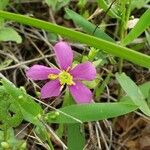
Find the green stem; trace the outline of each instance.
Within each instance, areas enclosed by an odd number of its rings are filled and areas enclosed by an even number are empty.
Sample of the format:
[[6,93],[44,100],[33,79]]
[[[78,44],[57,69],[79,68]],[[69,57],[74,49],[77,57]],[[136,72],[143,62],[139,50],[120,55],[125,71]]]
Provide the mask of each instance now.
[[128,0],[126,5],[126,9],[125,22],[125,37],[127,34],[127,25],[130,17],[131,11],[131,0]]
[[6,131],[8,131],[6,127],[4,130],[4,141],[7,142],[7,136],[8,132]]
[[[112,74],[113,73],[109,72],[105,80],[101,83],[99,83],[98,86],[94,91],[95,95],[96,95],[95,99],[97,100],[95,101],[99,101],[99,99],[101,95],[104,91],[106,87],[106,86],[109,82],[112,76]],[[99,85],[100,84],[100,87]]]
[[54,148],[50,140],[47,141],[50,148],[50,150],[54,150]]
[[[62,108],[70,105],[74,103],[74,102],[69,92],[69,90],[67,87],[63,101]],[[59,124],[59,126],[56,132],[59,137],[62,138],[64,132],[65,126],[64,124]]]
[[[122,0],[121,3],[121,7],[122,15],[120,23],[120,44],[121,46],[124,38],[125,28],[125,21],[126,9],[125,4],[126,6],[126,0]],[[123,59],[121,59],[123,58],[119,59],[119,73],[122,73],[123,63]]]
[[[131,10],[131,0],[122,0],[121,3],[122,17],[120,25],[120,45],[123,45],[123,41],[127,33],[127,24],[130,16]],[[119,67],[118,69],[120,74],[122,73],[123,63],[123,62],[124,61],[122,57],[119,61]],[[122,90],[120,86],[119,88],[118,98],[119,97],[122,95]]]

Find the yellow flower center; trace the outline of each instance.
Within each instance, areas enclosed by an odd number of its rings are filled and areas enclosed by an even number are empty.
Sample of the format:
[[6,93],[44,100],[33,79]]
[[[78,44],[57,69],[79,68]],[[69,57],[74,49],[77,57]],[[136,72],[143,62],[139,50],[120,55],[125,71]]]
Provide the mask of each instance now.
[[73,85],[74,84],[73,79],[73,78],[68,72],[63,70],[58,76],[59,76],[59,78],[60,84],[65,85],[65,84],[69,85]]
[[64,84],[70,85],[74,85],[75,83],[73,81],[73,77],[70,75],[71,74],[66,71],[65,70],[61,71],[58,75],[54,74],[49,74],[48,77],[49,79],[54,80],[58,78],[60,82],[61,85],[66,85]]

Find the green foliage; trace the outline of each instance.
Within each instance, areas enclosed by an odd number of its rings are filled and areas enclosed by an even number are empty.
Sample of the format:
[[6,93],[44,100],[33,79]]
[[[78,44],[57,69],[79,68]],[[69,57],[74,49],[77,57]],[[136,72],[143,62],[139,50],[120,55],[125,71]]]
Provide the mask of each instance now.
[[[95,61],[93,61],[93,64],[95,64],[95,67],[98,67],[97,63],[99,63],[99,66],[104,66],[102,65],[108,64],[108,60],[112,59],[110,58],[114,56],[111,56],[103,51],[99,50],[98,50],[97,54],[95,56]],[[111,61],[110,60],[110,62],[111,62]]]
[[15,99],[15,103],[17,108],[19,107],[23,116],[23,120],[24,119],[36,125],[40,125],[41,124],[39,120],[39,119],[41,116],[43,112],[43,111],[39,104],[38,104],[28,95],[22,90],[18,88],[17,88],[11,83],[5,79],[1,79],[3,80],[1,81],[3,85],[6,90],[6,92],[10,94],[13,99]]
[[1,145],[0,150],[6,150],[4,149],[9,150],[26,150],[26,142],[22,140],[20,140],[15,137],[13,129],[9,129],[8,131],[7,129],[7,141],[3,141],[5,140],[3,139],[5,134],[4,131],[0,131],[0,147]]
[[36,126],[35,130],[34,128],[36,135],[37,133],[38,138],[44,143],[48,143],[47,147],[48,149],[49,150],[54,150],[54,149],[50,140],[51,139],[49,131],[48,133],[46,127],[42,124],[37,126]]
[[114,55],[121,58],[126,59],[134,63],[147,68],[150,68],[150,56],[137,52],[133,50],[108,41],[103,40],[99,38],[94,37],[80,32],[75,31],[71,29],[67,28],[57,25],[44,21],[37,19],[32,18],[25,16],[7,12],[3,11],[0,11],[0,17],[7,19],[12,20],[19,22],[23,24],[29,25],[46,30],[47,31],[56,33],[65,36],[63,37],[67,37],[73,40],[80,41],[80,43],[84,43],[88,45],[89,46],[94,47],[98,49],[103,49],[104,51]]
[[68,134],[67,139],[67,145],[69,150],[83,150],[84,148],[85,142],[85,138],[84,129],[82,124],[74,123],[76,124],[68,124],[67,127],[67,136]]
[[8,4],[9,0],[1,0],[0,3],[0,10],[6,9],[5,8]]
[[100,66],[102,66],[106,64],[108,64],[108,60],[112,58],[110,57],[114,57],[113,56],[109,57],[111,56],[102,51],[93,47],[90,47],[90,51],[89,51],[88,55],[84,55],[82,58],[82,62],[91,61],[96,68]]
[[52,7],[53,11],[58,11],[63,7],[67,5],[70,1],[71,0],[45,0],[45,3],[50,7]]
[[0,41],[13,41],[18,43],[18,44],[22,42],[22,39],[20,35],[12,28],[8,27],[3,27],[5,28],[1,28],[0,31]]
[[86,85],[89,89],[93,89],[97,86],[99,79],[96,79],[92,81],[83,81],[84,85]]
[[116,74],[116,77],[118,81],[123,89],[135,104],[135,105],[139,106],[139,109],[145,114],[149,116],[150,116],[150,109],[146,102],[145,98],[140,89],[129,77],[124,74],[126,73],[121,73],[123,74]]
[[102,8],[105,12],[109,9],[109,11],[106,13],[109,15],[113,18],[114,18],[120,19],[120,15],[119,17],[117,10],[115,8],[111,7],[111,9],[110,9],[109,8],[111,3],[107,3],[106,0],[96,0],[100,8]]
[[135,26],[128,34],[123,41],[123,44],[126,45],[130,43],[131,42],[140,35],[142,34],[140,33],[143,33],[150,25],[150,9],[148,9],[140,18],[138,22]]
[[[3,86],[0,86],[0,121],[1,123],[0,128],[4,130],[4,133],[8,131],[7,129],[10,129],[19,125],[23,119],[37,126],[36,131],[40,134],[40,138],[47,138],[44,140],[47,140],[49,144],[50,142],[50,140],[47,132],[42,122],[41,123],[43,111],[39,104],[33,101],[31,97],[25,93],[25,91],[21,89],[15,87],[11,82],[6,79],[2,79],[1,82]],[[7,138],[7,143],[9,143],[10,147],[15,149],[13,150],[15,150],[18,148],[17,146],[18,144],[15,144],[15,143],[18,142],[19,141],[12,137],[11,139]],[[19,144],[19,148],[19,149],[22,150],[25,149],[25,143],[24,143]],[[6,133],[5,136],[7,137]],[[5,146],[5,143],[1,143],[4,144]],[[14,143],[15,145],[14,144],[14,148],[13,145]],[[22,149],[21,149],[20,148],[22,147]]]
[[136,8],[140,9],[141,8],[146,4],[149,2],[150,2],[150,0],[132,0],[131,6],[132,10]]
[[6,68],[4,67],[8,67],[13,61],[13,60],[9,58],[10,59],[6,58],[4,61],[0,62],[0,70]]
[[111,78],[112,74],[110,73],[108,73],[108,74],[104,81],[99,85],[95,88],[96,99],[100,98],[101,94],[103,93],[105,88],[106,88],[106,86],[109,82]]
[[[69,150],[80,149],[84,149],[85,139],[83,124],[85,122],[101,120],[115,117],[129,113],[139,109],[146,115],[150,116],[150,110],[149,106],[150,102],[150,83],[148,82],[139,87],[128,77],[124,74],[116,74],[116,78],[127,95],[121,98],[119,102],[100,103],[82,104],[75,104],[67,89],[64,98],[64,102],[61,108],[55,111],[50,111],[46,115],[40,105],[34,101],[32,97],[27,94],[24,90],[16,87],[6,79],[1,80],[2,84],[0,87],[0,128],[2,129],[0,132],[0,142],[1,146],[5,146],[13,150],[19,149],[22,150],[26,145],[25,141],[20,141],[15,138],[12,128],[18,126],[23,119],[31,123],[35,126],[34,130],[40,140],[47,145],[48,149],[54,149],[50,140],[50,135],[47,131],[47,123],[56,123],[60,124],[57,132],[61,138],[62,137],[66,126],[67,130],[67,144]],[[12,20],[23,24],[43,29],[46,31],[61,35],[75,41],[86,44],[91,47],[89,54],[83,57],[82,61],[91,60],[95,66],[99,66],[109,62],[108,61],[110,54],[130,61],[143,67],[150,68],[150,56],[140,53],[128,48],[118,45],[116,41],[115,41],[100,28],[95,30],[96,26],[84,18],[82,14],[86,14],[84,7],[87,1],[85,0],[79,0],[78,5],[82,16],[69,9],[65,9],[67,16],[79,27],[87,34],[37,19],[32,18],[18,14],[10,13],[2,10],[6,8],[9,0],[2,0],[0,3],[0,17],[2,18],[0,24],[0,41],[13,41],[19,43],[23,42],[20,36],[14,29],[5,26],[4,19]],[[119,31],[121,27],[122,34],[126,33],[126,24],[128,21],[130,14],[130,10],[127,9],[129,0],[119,1],[118,9],[115,2],[110,10],[110,0],[97,0],[99,7],[103,9],[111,18],[115,18],[118,22],[121,21],[123,26],[119,27]],[[121,40],[122,45],[122,39],[125,46],[130,43],[148,28],[150,24],[149,20],[150,16],[150,10],[147,10],[142,16],[134,29],[131,30],[124,40],[123,40],[124,36]],[[97,101],[113,75],[112,76],[111,72],[107,74],[106,78],[101,84],[97,86],[100,82],[99,79],[86,83],[87,87],[94,88],[95,98]],[[56,12],[68,4],[71,0],[45,0],[45,3]],[[148,0],[137,1],[133,0],[131,4],[131,9],[143,7]],[[2,68],[10,64],[12,60],[2,63]],[[149,42],[149,32],[146,32],[147,41]],[[124,9],[124,17],[121,13]],[[52,39],[55,41],[56,37]],[[108,55],[104,52],[110,53]]]
[[8,94],[3,86],[0,86],[0,120],[1,124],[0,125],[0,129],[6,130],[4,129],[15,127],[19,125],[22,121],[23,118],[22,115],[21,111],[17,106],[14,99],[12,98],[10,94]]
[[87,2],[87,0],[79,0],[78,4],[77,4],[80,8],[84,8]]
[[99,51],[100,50],[93,48],[95,47],[91,47],[89,52],[88,57],[90,61],[93,61],[94,59],[97,55]]
[[[48,122],[63,123],[72,123],[85,122],[101,120],[116,117],[131,112],[137,109],[138,107],[132,102],[128,103],[122,102],[118,102],[114,103],[99,103],[91,104],[73,105],[62,108],[59,109],[59,113],[55,118],[53,117],[55,112],[49,112],[46,117],[46,118]],[[68,115],[65,115],[66,114]]]
[[[18,44],[22,42],[22,38],[21,37],[13,28],[9,27],[5,27],[5,23],[3,18],[0,18],[0,41],[5,41],[3,42],[10,41],[17,42]],[[4,10],[8,4],[9,2],[9,0],[1,0],[0,3],[0,10]]]
[[149,31],[145,31],[146,39],[149,46],[150,46],[150,32]]
[[65,9],[66,12],[70,19],[72,19],[75,24],[82,28],[82,30],[88,33],[89,34],[93,35],[102,39],[109,40],[107,41],[115,42],[113,39],[102,30],[99,28],[98,27],[94,34],[93,33],[96,27],[97,26],[88,21],[83,17],[75,12],[67,8],[68,9]]
[[141,91],[144,96],[145,99],[148,99],[150,95],[150,82],[147,82],[145,83],[140,86],[139,87]]
[[48,134],[44,126],[37,126],[35,129],[35,131],[37,135],[37,137],[38,135],[40,139],[44,142],[48,140],[49,138]]

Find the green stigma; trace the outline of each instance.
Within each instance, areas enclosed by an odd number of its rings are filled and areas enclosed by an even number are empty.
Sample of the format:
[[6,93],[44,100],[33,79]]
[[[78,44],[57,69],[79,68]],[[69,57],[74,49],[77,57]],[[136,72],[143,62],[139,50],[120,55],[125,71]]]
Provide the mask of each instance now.
[[65,85],[65,84],[69,85],[73,85],[76,83],[73,82],[73,78],[68,72],[63,70],[58,76],[59,76],[59,80],[61,85]]

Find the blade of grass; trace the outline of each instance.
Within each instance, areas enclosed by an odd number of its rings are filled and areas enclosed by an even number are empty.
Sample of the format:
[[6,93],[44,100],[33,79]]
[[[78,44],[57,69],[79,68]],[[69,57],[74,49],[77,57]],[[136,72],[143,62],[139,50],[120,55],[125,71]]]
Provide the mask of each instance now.
[[[72,19],[75,24],[83,29],[83,31],[85,31],[87,33],[92,35],[94,30],[95,30],[96,27],[97,26],[88,21],[83,17],[77,13],[67,8],[68,9],[65,9],[66,12],[68,16]],[[94,34],[94,36],[99,37],[99,38],[113,42],[115,42],[114,40],[103,31],[99,28],[98,27]]]
[[133,41],[133,40],[143,33],[146,29],[147,28],[150,26],[150,9],[148,9],[141,17],[140,19],[135,26],[129,33],[125,38],[123,41],[123,45],[126,45]]
[[56,33],[69,38],[70,39],[78,41],[81,43],[84,43],[88,45],[99,49],[103,49],[103,50],[116,56],[130,61],[141,66],[148,68],[150,68],[150,56],[140,53],[128,48],[121,46],[117,45],[117,44],[100,39],[93,36],[88,35],[80,32],[75,31],[71,29],[67,28],[54,24],[44,21],[26,16],[21,15],[4,11],[0,11],[0,17],[5,18],[3,19],[13,20],[17,22],[35,27],[46,30],[47,31]]

